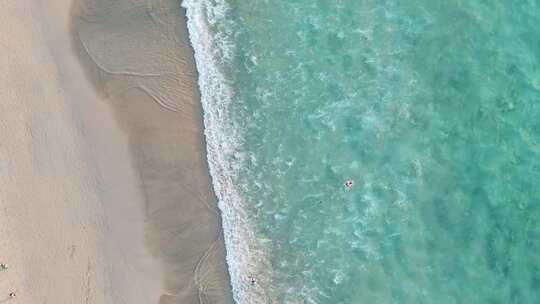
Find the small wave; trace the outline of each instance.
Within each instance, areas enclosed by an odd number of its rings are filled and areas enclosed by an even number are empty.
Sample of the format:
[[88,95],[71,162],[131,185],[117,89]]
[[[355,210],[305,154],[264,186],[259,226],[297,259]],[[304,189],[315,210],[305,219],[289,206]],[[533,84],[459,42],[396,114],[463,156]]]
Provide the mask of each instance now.
[[[234,50],[234,45],[229,37],[231,28],[226,17],[229,8],[225,0],[183,0],[182,5],[186,10],[190,39],[195,52],[195,58],[199,76],[198,81],[204,113],[204,119],[207,155],[213,186],[219,201],[226,248],[226,255],[234,299],[239,304],[247,303],[252,304],[271,302],[262,287],[269,283],[269,278],[263,278],[261,268],[265,264],[264,251],[255,236],[252,222],[239,191],[235,186],[234,179],[238,172],[238,152],[242,139],[239,129],[235,127],[230,109],[233,98],[231,87],[220,68],[231,61]],[[249,276],[257,276],[257,284],[251,284]]]

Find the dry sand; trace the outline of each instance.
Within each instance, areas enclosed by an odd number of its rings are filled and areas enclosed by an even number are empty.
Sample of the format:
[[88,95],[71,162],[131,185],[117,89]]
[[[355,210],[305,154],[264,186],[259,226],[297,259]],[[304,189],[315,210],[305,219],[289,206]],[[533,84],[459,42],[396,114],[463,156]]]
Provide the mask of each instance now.
[[[177,0],[93,0],[89,1],[53,0],[5,0],[0,2],[0,168],[0,262],[8,263],[9,269],[0,273],[0,302],[19,303],[161,303],[232,303],[226,269],[218,211],[210,185],[204,150],[201,115],[192,50],[188,42],[183,12]],[[18,293],[15,299],[7,299],[10,291]]]

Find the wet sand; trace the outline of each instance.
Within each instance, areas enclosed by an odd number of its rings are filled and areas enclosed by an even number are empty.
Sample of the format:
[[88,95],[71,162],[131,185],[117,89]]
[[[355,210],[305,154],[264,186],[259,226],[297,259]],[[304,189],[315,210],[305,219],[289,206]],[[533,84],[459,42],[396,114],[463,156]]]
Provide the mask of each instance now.
[[17,292],[16,303],[232,303],[216,199],[211,188],[205,154],[202,121],[193,55],[187,35],[184,12],[178,1],[96,0],[52,0],[45,3],[38,0],[9,0],[0,2],[0,48],[4,54],[0,60],[1,79],[0,152],[0,262],[8,263],[9,269],[0,273],[0,304],[11,290]]

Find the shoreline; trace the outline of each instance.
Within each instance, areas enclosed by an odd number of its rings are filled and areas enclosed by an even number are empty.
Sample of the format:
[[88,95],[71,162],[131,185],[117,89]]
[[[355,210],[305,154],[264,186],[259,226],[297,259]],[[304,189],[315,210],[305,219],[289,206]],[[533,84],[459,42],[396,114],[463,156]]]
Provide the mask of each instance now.
[[[206,153],[202,110],[198,88],[198,74],[195,66],[193,50],[188,37],[185,10],[177,0],[160,1],[143,8],[134,6],[128,0],[106,7],[103,2],[97,4],[90,0],[84,0],[85,4],[92,3],[92,10],[75,12],[74,16],[82,16],[75,28],[78,32],[78,41],[85,54],[79,52],[92,79],[98,80],[98,84],[111,101],[118,120],[128,135],[131,144],[134,161],[142,181],[147,219],[146,242],[152,253],[163,262],[165,270],[165,285],[168,292],[160,298],[160,303],[232,303],[229,278],[225,260],[225,251],[221,221],[216,197],[212,188]],[[131,109],[134,103],[138,103],[137,110]],[[127,52],[133,58],[123,58]],[[128,25],[121,24],[118,20],[125,21]],[[136,44],[140,49],[132,48]]]
[[226,263],[221,220],[209,174],[196,69],[186,27],[185,12],[177,0],[166,0],[136,5],[133,1],[53,0],[46,5],[36,0],[1,2],[4,26],[0,46],[7,55],[0,62],[6,88],[0,95],[4,101],[0,106],[4,115],[0,116],[0,159],[4,164],[0,179],[0,243],[4,249],[0,254],[0,263],[8,264],[8,269],[0,273],[0,301],[5,301],[1,293],[16,292],[15,303],[160,303],[233,303]]

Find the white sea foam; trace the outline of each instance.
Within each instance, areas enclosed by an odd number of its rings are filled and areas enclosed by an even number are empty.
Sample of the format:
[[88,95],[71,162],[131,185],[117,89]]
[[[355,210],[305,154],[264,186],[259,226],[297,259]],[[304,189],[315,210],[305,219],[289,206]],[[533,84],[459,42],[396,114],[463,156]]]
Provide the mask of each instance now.
[[[231,90],[221,68],[232,59],[235,49],[231,39],[231,29],[226,16],[229,8],[225,0],[183,0],[182,5],[187,11],[189,36],[195,52],[196,63],[199,74],[199,86],[204,113],[205,134],[207,147],[207,156],[214,189],[219,200],[226,247],[226,255],[234,299],[237,304],[271,303],[263,287],[269,285],[269,278],[264,278],[261,274],[261,267],[265,266],[264,250],[254,234],[254,229],[243,200],[234,182],[234,178],[238,172],[238,156],[243,154],[238,152],[242,137],[239,128],[235,127],[230,108],[233,98]],[[257,283],[253,285],[250,281],[250,276],[257,277]]]

